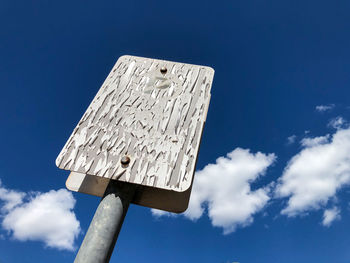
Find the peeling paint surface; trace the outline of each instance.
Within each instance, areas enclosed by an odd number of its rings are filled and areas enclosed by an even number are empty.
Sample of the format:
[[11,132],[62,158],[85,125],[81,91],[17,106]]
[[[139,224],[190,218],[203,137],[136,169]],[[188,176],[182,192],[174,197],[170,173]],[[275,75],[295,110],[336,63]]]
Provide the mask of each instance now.
[[[214,73],[212,68],[194,65],[130,56],[124,56],[119,59],[83,116],[57,158],[56,163],[59,168],[81,173],[103,177],[137,184],[181,192],[187,190],[192,182],[201,136],[210,100],[210,91]],[[130,158],[130,163],[126,165],[121,165],[121,158],[126,155]],[[159,71],[163,66],[167,69],[166,73]]]

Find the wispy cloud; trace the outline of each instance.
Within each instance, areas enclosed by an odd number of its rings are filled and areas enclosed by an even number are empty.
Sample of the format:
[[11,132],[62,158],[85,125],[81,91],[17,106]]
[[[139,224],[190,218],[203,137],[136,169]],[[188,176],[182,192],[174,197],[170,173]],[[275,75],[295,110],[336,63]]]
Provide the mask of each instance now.
[[[286,206],[281,213],[288,216],[294,216],[299,215],[311,210],[323,209],[330,199],[335,197],[338,190],[344,186],[350,183],[350,129],[337,130],[332,136],[327,135],[319,137],[305,139],[302,141],[303,149],[290,160],[281,177],[278,181],[276,189],[276,196],[281,198],[285,197],[289,198]],[[330,218],[328,211],[326,215]]]
[[320,112],[324,112],[332,110],[335,106],[334,104],[329,104],[327,105],[319,105],[315,107],[316,111]]
[[[252,153],[248,150],[238,148],[224,156],[217,159],[215,164],[209,164],[199,171],[196,174],[188,210],[183,215],[192,220],[197,220],[204,214],[206,210],[213,226],[223,228],[224,234],[228,234],[234,231],[238,227],[245,227],[253,222],[253,215],[263,209],[269,200],[270,186],[263,187],[255,190],[251,190],[251,183],[255,182],[259,177],[264,175],[267,168],[275,161],[276,157],[274,154]],[[168,214],[162,212],[152,211],[158,216]]]
[[333,128],[335,129],[339,129],[344,128],[347,124],[347,122],[343,117],[339,116],[334,118],[333,118],[329,121],[328,126]]
[[152,215],[156,217],[157,218],[165,216],[170,217],[176,217],[178,214],[173,213],[161,210],[155,209],[151,209]]
[[288,137],[287,138],[287,145],[289,145],[293,144],[296,140],[297,136],[296,135],[292,135]]
[[1,211],[7,213],[7,212],[12,210],[17,206],[23,203],[23,198],[24,200],[25,195],[24,193],[12,190],[9,190],[3,187],[2,186],[1,179],[0,182],[0,200],[4,201],[3,202],[3,204],[1,208]]
[[323,216],[322,225],[329,227],[335,220],[339,220],[340,218],[340,211],[337,207],[333,207],[333,208],[325,210]]
[[80,233],[80,224],[73,211],[76,201],[71,193],[64,189],[54,190],[44,193],[37,192],[28,194],[26,193],[7,189],[2,185],[0,180],[0,202],[2,222],[1,225],[14,239],[22,241],[32,240],[33,241],[42,241],[46,246],[60,249],[71,250],[75,249],[74,243],[75,239]]
[[313,138],[307,137],[302,139],[301,142],[300,142],[303,147],[311,147],[328,143],[330,138],[330,135],[328,134],[324,136],[315,137]]

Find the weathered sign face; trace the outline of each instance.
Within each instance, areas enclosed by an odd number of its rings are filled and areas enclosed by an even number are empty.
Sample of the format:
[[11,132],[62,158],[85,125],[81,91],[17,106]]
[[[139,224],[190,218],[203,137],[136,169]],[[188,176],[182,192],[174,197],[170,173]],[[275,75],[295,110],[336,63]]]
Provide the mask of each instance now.
[[195,166],[202,132],[208,108],[210,97],[210,91],[214,72],[212,68],[194,65],[130,56],[124,56],[119,59],[71,135],[55,162],[59,168],[82,174],[117,180],[141,185],[146,187],[183,192],[189,189],[192,183]]

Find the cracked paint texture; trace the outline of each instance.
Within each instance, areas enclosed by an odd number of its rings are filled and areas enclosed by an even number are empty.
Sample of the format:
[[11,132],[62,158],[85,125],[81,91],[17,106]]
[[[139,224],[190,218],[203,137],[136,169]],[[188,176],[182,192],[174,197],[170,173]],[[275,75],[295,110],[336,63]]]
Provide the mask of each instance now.
[[[191,186],[202,132],[210,100],[210,91],[214,73],[213,68],[194,65],[130,56],[122,56],[117,62],[63,148],[56,161],[56,165],[62,169],[143,185],[181,192],[186,190]],[[121,165],[120,159],[126,155],[130,157],[130,163],[126,165]],[[159,71],[163,66],[167,69],[166,73]]]

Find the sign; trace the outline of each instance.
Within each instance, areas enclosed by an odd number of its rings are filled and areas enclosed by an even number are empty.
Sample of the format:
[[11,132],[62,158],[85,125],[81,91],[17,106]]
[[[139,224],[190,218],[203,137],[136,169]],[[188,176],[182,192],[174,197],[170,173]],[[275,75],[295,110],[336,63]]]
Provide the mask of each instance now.
[[[123,183],[132,183],[139,186],[133,202],[139,204],[169,211],[178,212],[184,211],[187,207],[192,184],[200,141],[208,109],[210,98],[210,91],[214,73],[213,69],[209,67],[131,56],[122,56],[117,62],[63,148],[56,161],[58,168],[72,171],[67,181],[67,187],[72,190],[101,196],[110,179],[119,181]],[[184,199],[181,206],[179,199]]]

